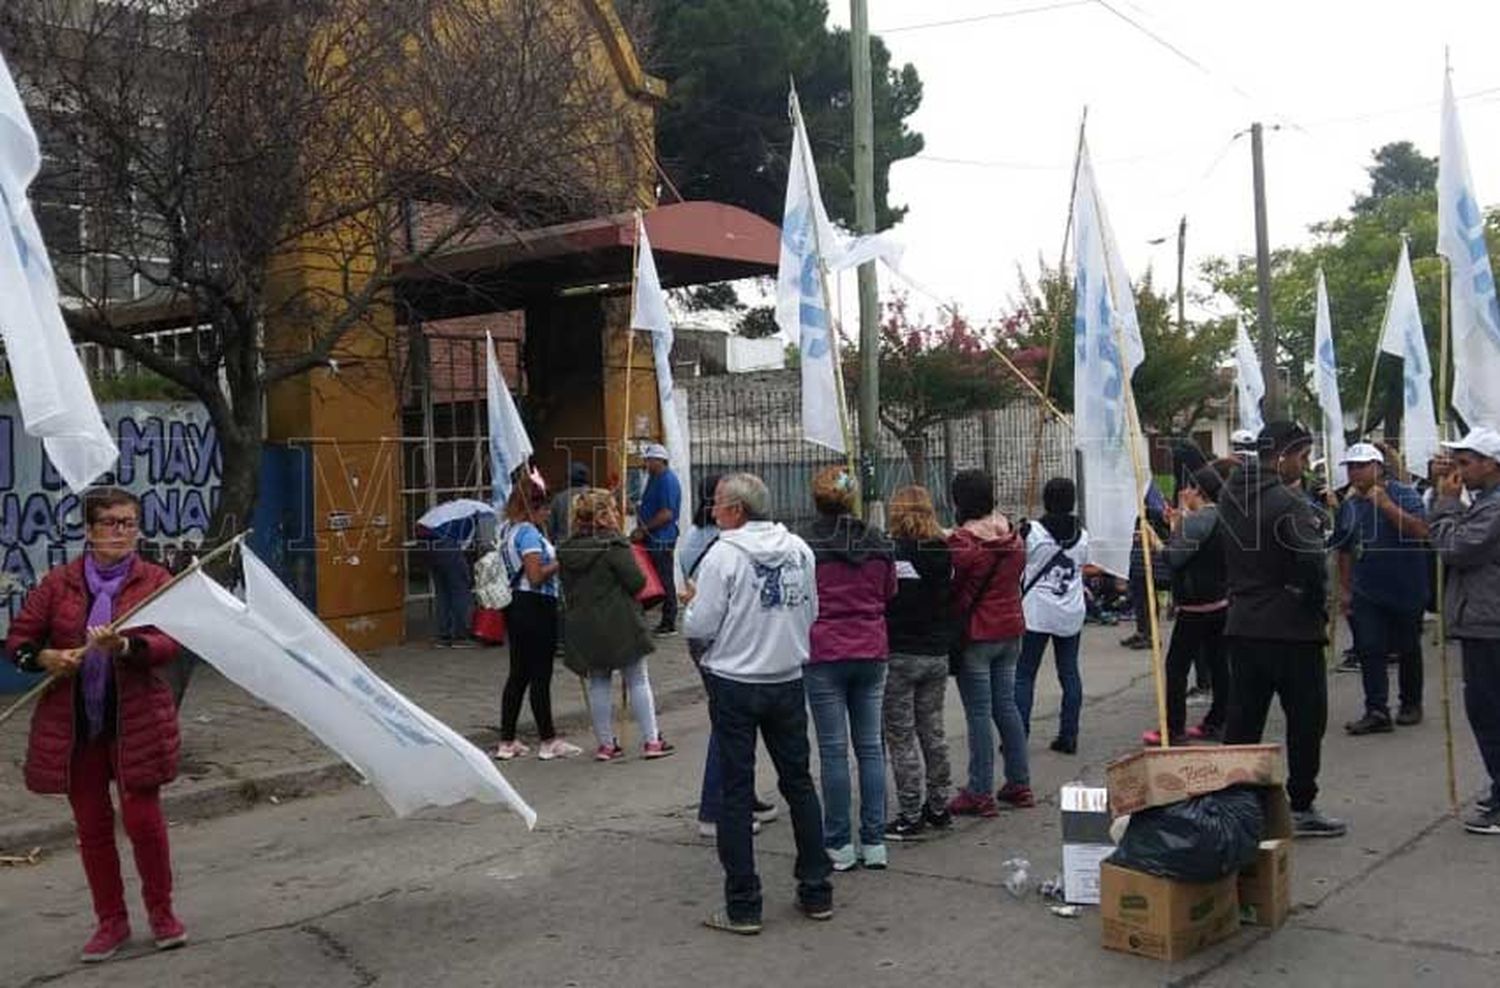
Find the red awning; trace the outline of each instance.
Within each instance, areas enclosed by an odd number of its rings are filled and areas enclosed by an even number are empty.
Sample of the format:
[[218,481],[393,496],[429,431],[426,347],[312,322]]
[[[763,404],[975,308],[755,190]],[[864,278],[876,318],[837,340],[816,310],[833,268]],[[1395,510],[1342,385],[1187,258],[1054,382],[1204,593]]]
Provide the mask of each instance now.
[[[621,213],[516,233],[511,239],[464,245],[420,261],[397,258],[392,266],[402,285],[401,294],[419,316],[432,319],[519,307],[534,299],[594,288],[607,294],[628,290],[635,237],[633,213]],[[775,274],[779,255],[779,228],[758,216],[740,208],[716,202],[681,202],[646,211],[645,221],[662,286],[671,287]]]

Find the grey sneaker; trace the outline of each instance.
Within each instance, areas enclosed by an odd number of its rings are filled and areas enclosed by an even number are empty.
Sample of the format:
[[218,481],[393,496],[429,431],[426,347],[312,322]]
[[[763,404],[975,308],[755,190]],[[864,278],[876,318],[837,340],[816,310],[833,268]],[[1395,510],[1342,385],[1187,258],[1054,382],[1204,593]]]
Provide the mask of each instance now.
[[881,870],[888,867],[888,854],[885,844],[875,844],[862,847],[861,852],[861,857],[864,867],[875,870]]
[[853,844],[847,844],[838,848],[829,848],[825,850],[835,872],[845,872],[851,870],[857,866],[859,859]]
[[1325,816],[1315,809],[1304,810],[1292,812],[1294,838],[1335,838],[1344,836],[1347,831],[1347,824],[1341,820]]
[[1464,826],[1467,832],[1478,835],[1491,836],[1500,836],[1500,808],[1493,808],[1486,812],[1481,812],[1465,821]]

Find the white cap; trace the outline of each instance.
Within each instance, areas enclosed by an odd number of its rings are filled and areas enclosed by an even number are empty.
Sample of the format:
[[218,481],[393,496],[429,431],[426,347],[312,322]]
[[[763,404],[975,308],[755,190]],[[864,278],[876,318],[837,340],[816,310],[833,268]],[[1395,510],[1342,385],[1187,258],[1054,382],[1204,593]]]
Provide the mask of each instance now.
[[1441,445],[1450,450],[1472,452],[1491,459],[1500,460],[1500,433],[1486,427],[1476,427],[1458,441],[1445,441]]
[[658,459],[666,462],[670,460],[669,454],[667,449],[664,445],[657,443],[647,444],[642,453],[642,459]]
[[1257,437],[1253,431],[1246,429],[1238,429],[1232,433],[1230,439],[1232,447],[1236,449],[1254,449],[1257,445]]
[[1373,444],[1361,442],[1350,445],[1339,463],[1343,464],[1385,463],[1385,458],[1382,452]]

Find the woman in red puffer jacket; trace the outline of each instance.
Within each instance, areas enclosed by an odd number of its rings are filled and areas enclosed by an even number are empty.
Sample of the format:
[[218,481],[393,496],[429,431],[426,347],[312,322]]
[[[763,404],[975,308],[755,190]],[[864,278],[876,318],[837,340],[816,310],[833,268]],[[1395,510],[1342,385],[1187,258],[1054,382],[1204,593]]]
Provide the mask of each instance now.
[[171,909],[172,880],[167,830],[159,799],[159,787],[176,777],[180,741],[172,690],[157,670],[178,655],[177,642],[152,628],[133,629],[124,634],[110,630],[111,622],[170,579],[168,572],[136,555],[141,506],[133,494],[114,488],[101,488],[84,495],[87,548],[82,558],[50,570],[28,596],[6,639],[6,651],[23,671],[48,672],[56,681],[40,698],[32,719],[25,766],[25,785],[35,793],[68,795],[78,832],[79,850],[99,926],[81,953],[85,963],[106,960],[131,938],[109,791],[111,778],[118,789],[121,815],[133,849],[155,946],[164,950],[185,943],[185,930]]

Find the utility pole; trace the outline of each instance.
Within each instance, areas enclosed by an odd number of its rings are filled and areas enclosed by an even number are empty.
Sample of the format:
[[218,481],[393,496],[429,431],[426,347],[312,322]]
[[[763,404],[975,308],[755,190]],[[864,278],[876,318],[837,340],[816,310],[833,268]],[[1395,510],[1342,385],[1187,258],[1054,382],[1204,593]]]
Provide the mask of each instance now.
[[1176,292],[1177,314],[1177,326],[1179,334],[1185,333],[1185,308],[1184,285],[1186,233],[1187,227],[1187,219],[1184,214],[1179,222],[1177,249],[1177,283]]
[[1251,126],[1258,296],[1259,346],[1261,367],[1266,390],[1262,417],[1268,422],[1282,417],[1285,412],[1276,358],[1276,335],[1271,306],[1270,255],[1266,205],[1262,125],[1258,121]]
[[[875,265],[873,260],[858,267],[859,333],[860,349],[859,426],[863,500],[866,520],[883,525],[882,482],[880,475],[879,364],[878,302]],[[873,123],[873,105],[867,0],[851,0],[851,49],[854,145],[853,150],[856,232],[861,235],[873,234],[875,230]]]

